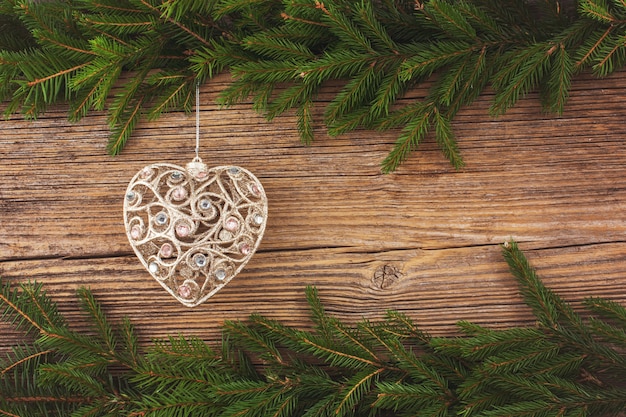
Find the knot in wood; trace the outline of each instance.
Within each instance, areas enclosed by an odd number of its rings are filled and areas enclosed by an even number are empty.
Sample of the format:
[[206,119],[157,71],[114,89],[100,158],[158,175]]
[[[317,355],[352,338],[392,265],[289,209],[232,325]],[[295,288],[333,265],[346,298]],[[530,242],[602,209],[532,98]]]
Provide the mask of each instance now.
[[377,268],[372,279],[374,286],[380,289],[386,289],[392,286],[396,281],[400,279],[402,275],[399,269],[394,266],[389,264],[385,264]]

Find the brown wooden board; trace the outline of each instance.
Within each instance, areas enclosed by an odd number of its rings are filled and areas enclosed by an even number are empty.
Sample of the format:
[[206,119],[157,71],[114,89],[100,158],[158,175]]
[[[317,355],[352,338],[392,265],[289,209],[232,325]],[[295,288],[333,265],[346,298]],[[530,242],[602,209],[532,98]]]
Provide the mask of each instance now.
[[[317,139],[310,147],[300,144],[293,114],[268,122],[245,104],[220,109],[213,100],[230,79],[226,73],[201,88],[201,156],[208,165],[232,164],[247,167],[262,181],[269,200],[269,220],[261,247],[242,273],[203,305],[190,309],[179,304],[143,269],[127,242],[122,216],[123,197],[129,180],[145,165],[162,161],[183,165],[194,157],[195,115],[175,112],[139,126],[121,155],[109,157],[105,148],[109,133],[105,114],[95,113],[74,124],[67,121],[64,107],[54,107],[34,121],[26,121],[17,115],[0,123],[0,275],[5,282],[41,281],[77,329],[86,329],[74,295],[79,286],[90,287],[114,321],[130,315],[143,341],[179,334],[195,335],[212,342],[220,339],[220,324],[227,319],[244,319],[254,311],[302,328],[309,325],[304,290],[307,285],[316,285],[328,311],[349,322],[380,317],[389,309],[402,310],[433,335],[456,335],[454,323],[462,319],[497,328],[533,323],[531,312],[523,303],[498,247],[507,239],[516,239],[547,284],[576,306],[587,295],[603,296],[626,304],[626,105],[626,71],[603,80],[583,75],[575,81],[565,113],[559,117],[542,113],[537,95],[530,95],[498,120],[488,116],[489,93],[459,113],[453,125],[467,167],[456,172],[440,153],[434,140],[428,139],[395,174],[382,175],[379,166],[400,132],[357,131],[340,137],[327,137],[322,121],[323,105],[338,89],[332,85],[319,97]],[[0,349],[6,349],[18,336],[6,325],[0,325]]]

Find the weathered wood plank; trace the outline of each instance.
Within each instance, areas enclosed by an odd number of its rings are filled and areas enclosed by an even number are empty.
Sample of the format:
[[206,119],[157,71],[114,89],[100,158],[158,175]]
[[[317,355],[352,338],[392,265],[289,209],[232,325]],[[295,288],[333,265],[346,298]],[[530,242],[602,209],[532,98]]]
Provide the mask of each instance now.
[[[0,275],[11,281],[42,280],[78,328],[84,326],[72,294],[78,286],[90,286],[114,318],[133,316],[144,340],[181,332],[215,340],[223,319],[240,319],[255,311],[298,325],[307,325],[303,288],[316,284],[330,311],[349,320],[379,317],[386,308],[400,309],[416,319],[426,330],[439,335],[454,333],[453,323],[462,319],[501,328],[531,321],[528,309],[523,306],[496,246],[509,238],[517,239],[550,285],[573,302],[592,294],[626,302],[626,238],[626,150],[624,146],[626,75],[625,71],[603,81],[584,76],[574,83],[569,107],[561,118],[541,114],[536,96],[530,96],[499,120],[488,117],[489,94],[459,114],[454,124],[467,167],[455,173],[430,139],[393,175],[381,175],[379,164],[391,147],[398,132],[356,132],[330,139],[319,124],[318,141],[308,148],[299,143],[293,116],[283,116],[270,124],[244,104],[221,110],[212,101],[229,79],[224,75],[202,90],[202,157],[206,163],[244,165],[262,180],[270,202],[270,218],[260,251],[240,275],[202,307],[190,310],[177,304],[140,266],[127,243],[121,213],[126,184],[141,167],[156,162],[186,163],[193,157],[195,122],[193,115],[173,113],[141,126],[120,157],[111,158],[104,153],[108,133],[105,115],[95,114],[74,125],[66,121],[63,107],[54,108],[37,120],[28,123],[16,116],[0,124]],[[9,344],[14,334],[0,326],[0,347]],[[379,276],[385,268],[397,278]],[[319,100],[328,100],[333,86]]]
[[[194,310],[181,306],[162,290],[160,286],[147,275],[132,256],[98,259],[13,261],[5,263],[5,279],[20,281],[25,277],[47,283],[53,297],[74,326],[83,327],[83,321],[76,302],[75,289],[81,286],[90,287],[115,322],[128,315],[136,324],[143,342],[169,335],[182,333],[219,341],[219,327],[223,320],[245,319],[251,313],[260,313],[295,326],[308,326],[308,312],[304,299],[304,288],[307,284],[316,286],[329,311],[349,322],[355,322],[364,317],[371,319],[380,318],[388,308],[406,312],[426,331],[434,335],[449,335],[455,333],[454,322],[466,320],[496,328],[533,323],[529,311],[518,295],[515,283],[496,245],[428,250],[413,249],[378,252],[358,252],[348,248],[301,250],[279,252],[265,251],[258,253],[243,272],[206,304]],[[623,286],[624,247],[620,242],[527,251],[527,255],[537,267],[546,284],[577,306],[584,297],[594,295],[626,302]],[[0,346],[10,341],[0,337]]]

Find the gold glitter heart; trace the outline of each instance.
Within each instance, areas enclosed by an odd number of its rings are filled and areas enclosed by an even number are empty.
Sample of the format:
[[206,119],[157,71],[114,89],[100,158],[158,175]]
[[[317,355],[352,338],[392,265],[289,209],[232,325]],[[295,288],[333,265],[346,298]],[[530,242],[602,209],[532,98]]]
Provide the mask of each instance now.
[[202,303],[222,288],[240,272],[256,251],[261,241],[267,221],[268,205],[264,189],[258,179],[246,169],[234,166],[221,166],[208,169],[200,160],[194,160],[184,168],[173,164],[151,164],[139,171],[129,183],[124,201],[124,219],[127,236],[137,256],[148,271],[172,296],[186,306],[193,307]]

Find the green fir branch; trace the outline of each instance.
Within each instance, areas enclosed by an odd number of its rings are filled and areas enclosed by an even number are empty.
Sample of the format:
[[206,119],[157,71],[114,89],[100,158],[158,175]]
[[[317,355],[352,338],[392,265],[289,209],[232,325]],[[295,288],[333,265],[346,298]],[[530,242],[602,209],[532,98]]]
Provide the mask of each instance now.
[[538,86],[543,80],[549,66],[551,56],[558,47],[549,43],[539,43],[530,46],[522,50],[516,50],[504,55],[500,58],[503,61],[502,68],[498,73],[494,74],[492,84],[496,92],[495,98],[490,110],[491,114],[496,115],[502,115],[520,99]]
[[576,312],[557,295],[552,291],[544,286],[538,277],[535,270],[520,249],[516,243],[512,242],[505,245],[503,253],[511,272],[518,282],[520,286],[521,292],[528,304],[533,310],[534,314],[543,326],[550,329],[557,329],[564,323],[569,327],[580,327],[582,319]]
[[313,117],[313,109],[314,105],[313,100],[309,99],[305,99],[296,112],[298,118],[297,125],[301,140],[304,144],[309,145],[313,142],[314,138]]
[[183,109],[188,112],[192,111],[192,104],[194,101],[194,90],[188,76],[187,78],[180,75],[175,75],[171,76],[163,75],[158,77],[150,76],[146,83],[158,86],[160,90],[160,96],[156,97],[147,116],[149,120],[154,120],[158,118],[165,112],[175,109]]
[[349,415],[350,411],[354,409],[358,405],[364,401],[369,407],[368,401],[364,399],[372,393],[372,386],[378,382],[381,373],[385,371],[384,367],[372,370],[364,370],[357,373],[345,383],[346,387],[342,393],[339,403],[335,409],[334,414],[340,416]]
[[552,55],[552,60],[546,87],[542,89],[543,108],[551,112],[557,114],[562,114],[569,95],[572,76],[575,69],[573,60],[563,44],[558,44],[556,50]]
[[323,3],[316,0],[314,5],[323,12],[321,22],[326,23],[331,33],[338,37],[348,49],[355,49],[369,53],[374,53],[375,51],[372,46],[370,39],[355,25],[352,19],[341,10],[341,2],[336,6],[331,2]]
[[347,83],[331,102],[327,105],[325,113],[325,122],[332,128],[336,121],[347,115],[352,113],[357,109],[368,104],[373,99],[372,92],[378,89],[382,80],[382,71],[375,65],[371,65],[360,74]]
[[120,153],[131,136],[134,129],[143,115],[142,113],[145,97],[141,97],[133,103],[133,107],[129,108],[125,106],[130,106],[130,103],[119,107],[124,112],[116,115],[116,119],[112,119],[109,124],[111,125],[112,129],[111,137],[107,146],[107,148],[112,155],[116,155]]
[[241,343],[245,343],[248,348],[251,351],[262,355],[262,358],[270,363],[279,364],[279,365],[284,363],[282,356],[272,337],[256,328],[246,325],[240,322],[232,322],[226,321],[225,326],[228,332],[229,337]]
[[447,415],[449,405],[446,401],[442,401],[441,394],[438,390],[432,387],[421,384],[393,383],[394,382],[378,382],[377,387],[378,393],[376,401],[373,405],[374,408],[384,410],[391,410],[395,413],[402,413],[402,415],[409,415],[417,409],[421,415],[443,416]]
[[605,0],[580,0],[578,6],[581,14],[591,18],[597,20],[602,23],[607,23],[609,24],[615,21],[616,19],[609,10],[609,7]]
[[374,92],[374,97],[369,108],[369,112],[372,118],[376,120],[389,115],[392,106],[407,90],[410,84],[401,79],[401,65],[399,61],[393,68],[388,69],[387,74],[383,76],[378,87],[378,91]]
[[626,48],[625,44],[626,40],[626,35],[621,34],[607,37],[608,42],[598,49],[598,57],[596,62],[592,68],[596,74],[605,77],[612,73],[618,68],[622,67],[626,61]]
[[215,348],[198,338],[179,336],[157,341],[141,349],[129,320],[111,323],[92,293],[84,288],[77,293],[92,329],[89,335],[72,331],[39,284],[24,284],[16,291],[5,283],[0,294],[3,321],[24,332],[27,338],[0,360],[0,414],[11,416],[198,416],[250,416],[259,417],[407,415],[465,416],[617,416],[626,411],[626,385],[623,380],[626,345],[626,309],[613,301],[591,298],[584,302],[590,314],[586,319],[544,285],[515,242],[505,244],[502,250],[526,303],[530,306],[538,322],[534,326],[495,330],[465,322],[458,323],[463,337],[430,338],[402,313],[391,311],[379,322],[362,321],[350,327],[327,313],[314,287],[306,290],[313,322],[313,331],[299,330],[255,314],[247,322],[226,322],[223,342]]
[[409,113],[404,117],[413,119],[407,122],[400,137],[396,141],[394,147],[387,157],[382,161],[382,172],[387,173],[394,171],[408,158],[410,153],[422,142],[429,130],[431,125],[435,110],[432,104],[418,104],[417,108],[420,113],[413,114]]
[[593,297],[586,300],[585,301],[586,306],[602,317],[609,320],[614,320],[619,325],[626,327],[626,308],[615,302],[610,300],[602,299]]
[[435,112],[433,122],[435,129],[436,140],[445,156],[452,164],[455,168],[460,169],[464,164],[458,148],[455,136],[452,130],[452,127],[449,119],[438,112]]
[[405,81],[413,79],[423,79],[429,77],[438,70],[459,61],[467,58],[476,52],[476,46],[472,44],[461,41],[444,41],[440,42],[421,45],[415,51],[412,57],[408,58],[403,64],[403,71],[401,76]]
[[428,16],[432,18],[439,28],[450,37],[460,38],[464,38],[470,41],[476,39],[476,31],[466,18],[464,14],[455,5],[444,0],[433,0],[425,4],[424,11]]
[[[252,108],[272,119],[286,111],[294,111],[303,143],[313,141],[313,92],[328,82],[341,85],[327,103],[315,103],[324,108],[324,122],[332,136],[358,129],[394,129],[398,140],[380,166],[383,172],[395,171],[431,133],[452,165],[459,170],[464,164],[454,131],[454,116],[491,86],[496,93],[491,108],[492,115],[501,115],[530,92],[539,91],[545,111],[559,114],[565,111],[573,77],[589,69],[602,78],[626,66],[626,7],[623,0],[581,0],[577,2],[510,0],[505,7],[497,0],[409,0],[387,1],[308,0],[279,2],[267,0],[189,0],[158,2],[143,0],[122,0],[58,2],[42,1],[16,4],[13,0],[0,0],[0,98],[7,102],[5,115],[19,112],[32,119],[52,105],[67,102],[70,120],[78,120],[93,110],[107,111],[113,136],[108,148],[111,154],[119,154],[141,119],[152,120],[166,112],[189,107],[189,95],[198,80],[205,82],[221,71],[229,70],[235,79],[217,100],[225,105],[252,101]],[[433,86],[424,102],[433,102],[440,113],[436,121],[430,112],[424,123],[424,109],[403,99],[408,91],[428,84]],[[296,94],[302,83],[310,86],[309,93]],[[138,83],[132,76],[144,74]],[[166,74],[161,80],[153,74]]]
[[2,305],[2,313],[0,316],[0,320],[10,323],[18,330],[22,330],[30,334],[34,334],[38,335],[45,332],[47,328],[57,326],[63,326],[64,322],[63,318],[58,312],[56,305],[52,303],[43,290],[43,286],[40,284],[29,285],[25,284],[21,285],[19,291],[17,288],[13,289],[7,284],[3,284],[0,288],[0,301]]

